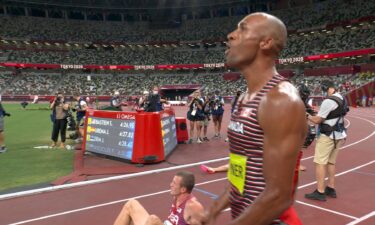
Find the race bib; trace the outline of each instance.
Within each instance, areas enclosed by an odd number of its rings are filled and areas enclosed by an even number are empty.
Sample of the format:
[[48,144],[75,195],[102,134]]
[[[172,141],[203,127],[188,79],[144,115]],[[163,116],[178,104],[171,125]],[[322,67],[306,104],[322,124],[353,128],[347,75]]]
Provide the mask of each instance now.
[[240,193],[243,194],[245,183],[246,171],[246,167],[247,157],[231,153],[230,154],[230,159],[228,173],[228,179],[231,183],[234,187],[235,186]]

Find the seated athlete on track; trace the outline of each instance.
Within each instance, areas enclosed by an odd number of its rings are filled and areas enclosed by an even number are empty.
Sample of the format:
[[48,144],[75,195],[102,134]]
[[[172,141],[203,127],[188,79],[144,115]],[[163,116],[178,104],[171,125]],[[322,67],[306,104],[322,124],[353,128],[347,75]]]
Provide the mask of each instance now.
[[170,214],[166,220],[163,223],[160,218],[155,215],[150,215],[142,205],[136,199],[129,200],[123,207],[114,224],[117,225],[131,225],[129,224],[139,225],[199,225],[205,209],[191,193],[195,184],[195,177],[191,172],[185,171],[181,171],[175,175],[170,185],[170,194],[172,195],[173,199],[172,205],[170,210]]

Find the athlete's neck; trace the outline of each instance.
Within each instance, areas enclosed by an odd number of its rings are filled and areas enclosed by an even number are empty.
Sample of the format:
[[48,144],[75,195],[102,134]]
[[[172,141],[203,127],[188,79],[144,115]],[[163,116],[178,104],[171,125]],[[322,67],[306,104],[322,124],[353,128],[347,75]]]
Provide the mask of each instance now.
[[250,65],[241,69],[241,73],[242,73],[247,82],[247,86],[249,95],[251,95],[261,90],[266,83],[276,74],[277,74],[274,61],[266,60],[260,61],[262,60],[256,60]]
[[188,193],[184,193],[182,194],[181,194],[177,196],[176,197],[176,206],[178,206],[188,199],[189,197],[190,199],[190,194]]

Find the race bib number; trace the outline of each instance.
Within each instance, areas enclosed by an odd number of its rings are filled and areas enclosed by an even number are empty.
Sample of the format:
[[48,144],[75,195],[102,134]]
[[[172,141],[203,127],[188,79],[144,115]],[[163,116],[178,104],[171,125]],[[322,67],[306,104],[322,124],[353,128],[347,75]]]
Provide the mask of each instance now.
[[246,167],[247,157],[231,153],[230,154],[230,159],[228,173],[228,179],[231,183],[234,187],[235,186],[240,193],[243,194],[245,183],[246,171]]

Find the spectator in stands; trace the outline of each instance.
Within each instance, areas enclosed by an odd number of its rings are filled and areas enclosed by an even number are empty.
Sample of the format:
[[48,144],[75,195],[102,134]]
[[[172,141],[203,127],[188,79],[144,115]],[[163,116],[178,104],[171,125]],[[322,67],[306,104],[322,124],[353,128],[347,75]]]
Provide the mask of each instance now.
[[188,142],[189,145],[193,142],[194,134],[194,130],[196,130],[196,133],[197,143],[202,143],[201,134],[201,132],[202,124],[205,118],[203,110],[204,101],[201,99],[200,92],[201,91],[197,90],[193,92],[193,96],[191,100],[188,104],[189,109],[187,113],[187,118],[190,122],[190,138]]
[[213,120],[215,133],[214,138],[221,138],[221,133],[220,135],[222,120],[224,112],[224,101],[223,97],[219,95],[219,91],[217,90],[216,89],[215,94],[212,98],[210,103],[211,107],[212,118]]
[[192,192],[195,185],[195,179],[193,173],[186,171],[181,171],[175,175],[170,185],[170,193],[173,197],[173,201],[168,218],[163,222],[160,218],[155,215],[150,215],[142,205],[136,199],[129,200],[123,207],[114,224],[115,225],[131,225],[129,224],[138,225],[183,225],[187,224],[194,225],[199,225],[204,212],[204,208],[198,200],[193,196]]
[[64,96],[60,93],[59,93],[50,105],[50,110],[51,108],[53,112],[52,115],[54,115],[53,120],[53,128],[51,138],[53,142],[52,143],[50,147],[56,147],[59,133],[60,133],[61,142],[60,147],[61,148],[65,148],[66,133],[67,125],[67,119],[69,107],[69,104],[66,103]]
[[7,151],[7,149],[5,145],[4,138],[4,134],[3,136],[4,130],[4,117],[7,116],[11,116],[11,114],[7,113],[2,105],[1,99],[1,95],[0,97],[0,153],[3,153]]

